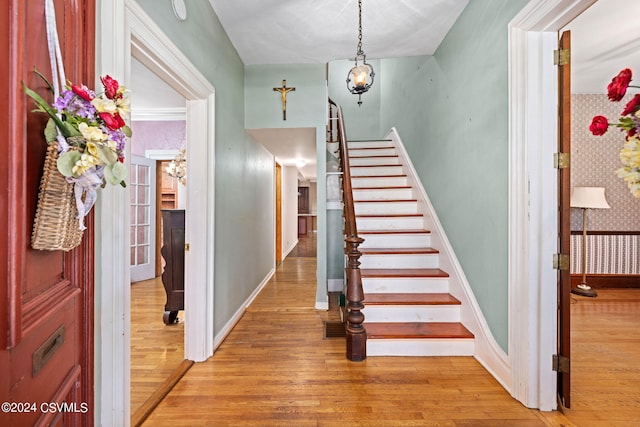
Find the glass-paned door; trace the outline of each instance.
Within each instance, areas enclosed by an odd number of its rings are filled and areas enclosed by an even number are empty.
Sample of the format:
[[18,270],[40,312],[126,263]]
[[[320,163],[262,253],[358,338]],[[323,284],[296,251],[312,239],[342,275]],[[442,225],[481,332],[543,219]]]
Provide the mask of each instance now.
[[135,282],[150,279],[155,276],[155,251],[156,243],[155,239],[156,221],[156,171],[155,160],[137,156],[132,156],[130,167],[130,192],[131,196],[130,213],[130,222],[131,244],[130,251],[131,281]]

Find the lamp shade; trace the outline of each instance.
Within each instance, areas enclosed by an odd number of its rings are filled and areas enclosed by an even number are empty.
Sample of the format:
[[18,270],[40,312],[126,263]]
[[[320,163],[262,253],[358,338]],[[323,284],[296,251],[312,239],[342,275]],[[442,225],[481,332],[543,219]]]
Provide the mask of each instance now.
[[607,209],[611,207],[607,202],[605,196],[605,188],[601,187],[574,187],[571,192],[570,207],[585,208]]

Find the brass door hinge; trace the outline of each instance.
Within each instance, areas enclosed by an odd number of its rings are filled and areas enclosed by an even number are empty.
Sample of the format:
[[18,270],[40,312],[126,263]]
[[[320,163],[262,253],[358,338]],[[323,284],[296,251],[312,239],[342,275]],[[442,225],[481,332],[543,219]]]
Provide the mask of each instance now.
[[553,355],[552,361],[553,367],[553,371],[564,373],[569,373],[570,371],[570,359],[567,357],[559,355]]
[[557,49],[559,50],[554,50],[554,65],[560,65],[560,66],[569,64],[570,62],[571,54],[570,49]]
[[570,267],[570,259],[569,255],[557,253],[553,255],[553,268],[557,270],[568,270]]
[[191,251],[190,250],[190,245],[189,243],[185,243],[184,248],[185,252]]
[[569,168],[570,166],[570,153],[564,153],[560,152],[558,153],[554,153],[554,168],[558,169],[562,169]]

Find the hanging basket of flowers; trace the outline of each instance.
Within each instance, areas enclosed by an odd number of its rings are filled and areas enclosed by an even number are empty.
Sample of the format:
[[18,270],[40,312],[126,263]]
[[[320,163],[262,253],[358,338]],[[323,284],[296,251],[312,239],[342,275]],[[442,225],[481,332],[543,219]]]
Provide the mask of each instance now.
[[[83,85],[68,84],[51,106],[36,92],[24,86],[25,93],[35,101],[38,111],[45,113],[50,117],[44,132],[48,146],[40,185],[31,241],[32,248],[40,250],[71,250],[81,243],[84,228],[84,218],[91,210],[97,197],[97,190],[107,184],[126,186],[125,179],[127,172],[124,162],[125,140],[131,133],[123,118],[129,111],[129,99],[124,96],[126,89],[109,76],[101,78],[105,91],[98,95]],[[36,72],[52,89],[51,85],[43,75]]]

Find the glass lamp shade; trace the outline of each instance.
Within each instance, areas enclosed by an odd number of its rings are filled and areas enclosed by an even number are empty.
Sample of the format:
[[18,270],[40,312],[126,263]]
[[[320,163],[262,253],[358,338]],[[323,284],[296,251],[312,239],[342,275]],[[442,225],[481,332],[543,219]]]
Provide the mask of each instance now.
[[367,91],[372,85],[375,74],[372,66],[369,64],[363,61],[361,65],[358,65],[358,57],[356,60],[356,65],[349,71],[347,81],[347,87],[352,94],[361,94]]

